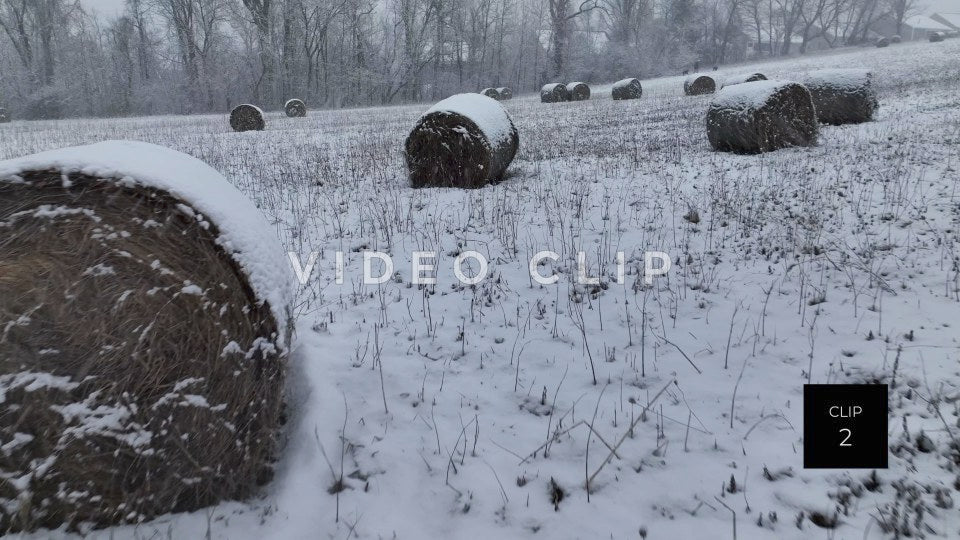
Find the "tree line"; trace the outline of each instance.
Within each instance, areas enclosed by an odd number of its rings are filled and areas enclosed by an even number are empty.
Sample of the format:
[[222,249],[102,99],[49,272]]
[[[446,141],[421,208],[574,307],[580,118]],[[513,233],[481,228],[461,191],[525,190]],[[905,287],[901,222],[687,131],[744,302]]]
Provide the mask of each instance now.
[[866,41],[871,24],[885,16],[901,24],[917,0],[126,0],[121,13],[107,18],[90,12],[77,0],[0,0],[0,105],[21,118],[220,112],[247,101],[268,109],[278,109],[287,98],[300,97],[313,107],[343,107],[435,100],[460,91],[475,91],[488,86],[511,86],[515,92],[531,91],[550,81],[607,81],[627,77],[650,77],[743,60],[752,55],[785,55],[801,53],[814,41],[836,46]]

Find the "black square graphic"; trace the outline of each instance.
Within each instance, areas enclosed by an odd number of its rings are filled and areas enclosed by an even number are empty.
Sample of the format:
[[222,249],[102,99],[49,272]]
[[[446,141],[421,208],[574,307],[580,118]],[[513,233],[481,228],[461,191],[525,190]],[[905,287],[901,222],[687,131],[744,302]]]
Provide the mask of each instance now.
[[805,384],[804,389],[804,468],[888,468],[888,386],[884,384]]

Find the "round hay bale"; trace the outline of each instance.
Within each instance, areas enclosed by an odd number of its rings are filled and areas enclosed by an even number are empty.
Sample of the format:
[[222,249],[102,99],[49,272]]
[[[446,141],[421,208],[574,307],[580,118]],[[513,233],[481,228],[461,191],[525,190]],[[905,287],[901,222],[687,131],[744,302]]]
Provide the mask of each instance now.
[[550,83],[543,86],[540,93],[541,101],[543,103],[565,102],[570,100],[569,92],[563,83]]
[[893,35],[890,39],[891,43],[897,44],[902,42],[902,36],[898,35]]
[[888,47],[890,44],[890,39],[885,37],[881,37],[876,40],[875,44],[877,48],[881,48]]
[[500,96],[500,100],[511,100],[513,96],[512,88],[506,87],[501,87],[496,89]]
[[942,42],[945,38],[945,34],[941,32],[935,31],[929,34],[928,38],[930,42]]
[[816,113],[810,93],[804,86],[798,83],[777,81],[758,81],[727,87],[721,90],[710,104],[707,114],[707,131],[709,142],[715,150],[742,153],[752,153],[765,152],[791,146],[810,146],[816,143],[818,128]]
[[426,111],[420,118],[406,140],[405,155],[412,187],[445,187],[478,188],[501,179],[518,149],[519,139],[518,133],[507,111],[493,99],[477,94],[458,94],[439,102]]
[[500,100],[501,98],[499,91],[495,88],[484,88],[480,93],[480,94],[495,100]]
[[253,105],[247,104],[242,104],[234,108],[231,112],[229,121],[231,127],[234,131],[241,132],[253,130],[265,130],[265,124],[264,115],[261,109]]
[[0,439],[5,443],[0,462],[0,532],[137,523],[161,514],[196,510],[226,499],[245,499],[270,478],[277,448],[289,338],[290,274],[276,236],[255,207],[213,169],[187,155],[146,143],[112,141],[37,154],[0,163],[0,329]]
[[716,80],[712,76],[701,74],[693,74],[684,81],[684,91],[685,95],[697,95],[710,94],[716,92],[717,88]]
[[879,105],[873,85],[870,71],[863,69],[831,69],[812,72],[802,81],[810,91],[816,108],[819,122],[836,125],[867,122],[871,120]]
[[591,89],[586,83],[580,82],[572,82],[566,85],[569,95],[570,101],[582,101],[589,100],[591,96]]
[[0,123],[7,123],[11,121],[11,118],[9,114],[5,108],[0,108]]
[[305,117],[307,113],[307,108],[305,104],[301,99],[294,98],[287,101],[284,106],[284,110],[287,117]]
[[612,87],[611,94],[613,100],[618,100],[639,99],[642,95],[642,86],[639,80],[635,78],[628,78],[615,82]]
[[758,72],[752,73],[743,73],[729,76],[724,78],[721,87],[723,87],[750,82],[754,82],[758,81],[767,80],[766,76]]

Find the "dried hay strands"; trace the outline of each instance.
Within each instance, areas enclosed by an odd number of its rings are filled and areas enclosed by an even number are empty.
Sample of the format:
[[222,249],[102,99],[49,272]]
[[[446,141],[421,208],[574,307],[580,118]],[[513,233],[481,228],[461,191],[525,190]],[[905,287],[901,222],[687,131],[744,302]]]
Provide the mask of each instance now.
[[722,89],[710,104],[707,114],[707,133],[710,144],[716,150],[743,153],[754,153],[765,152],[791,146],[810,146],[815,144],[818,132],[816,112],[809,91],[800,83],[775,81],[760,81],[736,85]]
[[620,100],[639,99],[642,95],[642,86],[640,81],[635,78],[627,78],[615,82],[612,87],[611,94],[613,100]]
[[271,477],[280,424],[289,329],[289,272],[276,236],[256,208],[214,170],[188,155],[146,143],[112,141],[0,162],[0,329],[0,440],[13,441],[0,456],[0,476],[17,482],[0,481],[0,533],[49,528],[136,523],[164,513],[196,510],[223,500],[246,498]]
[[255,130],[260,131],[265,129],[265,122],[264,115],[261,109],[253,105],[247,104],[242,104],[234,108],[231,112],[229,120],[230,125],[233,130],[239,132]]
[[871,72],[864,69],[831,69],[815,71],[808,74],[802,83],[810,90],[820,123],[836,125],[867,122],[872,120],[879,107],[879,102],[873,85]]
[[507,111],[496,100],[477,94],[458,94],[437,103],[420,117],[405,143],[405,155],[412,187],[445,187],[478,188],[501,179],[516,153],[519,143],[518,133]]

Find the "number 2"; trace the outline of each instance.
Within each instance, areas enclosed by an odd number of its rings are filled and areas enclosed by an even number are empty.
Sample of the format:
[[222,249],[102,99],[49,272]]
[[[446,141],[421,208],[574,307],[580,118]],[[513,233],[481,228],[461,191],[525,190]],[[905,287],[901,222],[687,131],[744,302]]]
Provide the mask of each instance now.
[[846,432],[846,437],[841,442],[839,446],[842,447],[851,447],[852,445],[847,442],[850,438],[852,434],[851,430],[846,428],[840,429],[840,433]]

